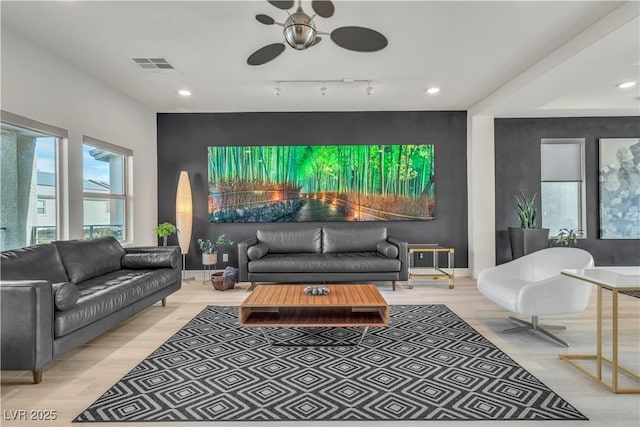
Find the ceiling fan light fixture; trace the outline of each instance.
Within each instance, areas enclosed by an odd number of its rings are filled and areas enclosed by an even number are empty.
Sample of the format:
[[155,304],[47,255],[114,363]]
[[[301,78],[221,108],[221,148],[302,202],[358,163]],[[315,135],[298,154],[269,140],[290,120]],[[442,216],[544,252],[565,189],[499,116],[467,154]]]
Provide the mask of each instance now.
[[313,18],[304,13],[300,6],[295,13],[291,14],[284,24],[284,28],[283,32],[286,42],[295,49],[299,50],[303,50],[310,46],[314,43],[317,34]]

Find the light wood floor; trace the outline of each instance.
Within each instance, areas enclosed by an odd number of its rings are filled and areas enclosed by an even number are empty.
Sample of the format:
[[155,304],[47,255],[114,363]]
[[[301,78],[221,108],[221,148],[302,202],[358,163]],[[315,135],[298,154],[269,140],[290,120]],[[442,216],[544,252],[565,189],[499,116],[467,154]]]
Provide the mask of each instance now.
[[[247,284],[240,284],[233,290],[222,292],[202,283],[200,273],[197,281],[184,282],[181,290],[168,298],[166,308],[157,304],[126,322],[48,365],[44,370],[43,383],[31,385],[31,372],[2,371],[0,425],[5,426],[70,426],[71,420],[198,313],[207,305],[239,305],[246,296]],[[454,427],[465,425],[477,427],[494,426],[630,426],[640,426],[640,395],[616,395],[558,358],[560,353],[593,353],[595,349],[595,291],[592,296],[589,309],[583,313],[544,319],[548,323],[562,323],[569,329],[559,334],[572,345],[568,350],[530,333],[502,334],[501,330],[514,326],[507,318],[508,313],[477,293],[475,280],[457,277],[455,289],[450,290],[443,280],[422,280],[413,290],[402,284],[395,293],[388,282],[377,284],[389,304],[445,304],[493,343],[588,417],[591,421],[491,422],[366,422],[367,425],[439,426]],[[621,337],[625,365],[639,372],[640,324],[640,299],[621,296],[620,307],[622,333]],[[11,415],[17,410],[55,410],[58,418],[53,421],[10,421]],[[144,423],[145,427],[167,425],[214,426],[275,426],[283,423],[206,423]],[[334,422],[287,422],[286,426],[338,426]],[[92,423],[92,426],[141,426],[141,423],[120,423],[114,424]],[[340,422],[339,426],[363,426],[362,422]]]

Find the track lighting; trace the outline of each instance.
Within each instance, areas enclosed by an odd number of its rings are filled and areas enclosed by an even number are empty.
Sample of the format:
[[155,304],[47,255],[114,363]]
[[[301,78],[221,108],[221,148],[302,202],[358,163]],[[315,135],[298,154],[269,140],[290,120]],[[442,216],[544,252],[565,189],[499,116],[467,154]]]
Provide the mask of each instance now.
[[292,84],[311,85],[321,83],[320,92],[322,96],[326,95],[328,88],[328,84],[342,84],[346,85],[357,84],[367,84],[366,91],[366,95],[372,95],[374,92],[374,88],[372,85],[372,80],[366,79],[359,79],[345,78],[341,79],[310,80],[276,80],[275,82],[274,95],[280,95],[283,89],[281,88],[282,84]]

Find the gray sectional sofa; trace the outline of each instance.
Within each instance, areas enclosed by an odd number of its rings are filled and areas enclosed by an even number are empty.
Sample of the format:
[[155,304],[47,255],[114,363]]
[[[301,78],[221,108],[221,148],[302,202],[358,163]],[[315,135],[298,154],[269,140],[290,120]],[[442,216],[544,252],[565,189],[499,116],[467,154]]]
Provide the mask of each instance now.
[[378,225],[355,226],[342,224],[319,227],[290,225],[272,229],[257,230],[256,236],[238,243],[239,280],[252,282],[252,287],[257,282],[302,283],[312,283],[380,281],[392,281],[394,291],[397,281],[408,280],[408,262],[407,243],[387,235],[386,227]]
[[112,237],[87,240],[61,241],[1,252],[0,257],[0,326],[1,342],[0,369],[5,370],[33,370],[34,383],[40,383],[44,365],[68,351],[86,342],[158,301],[164,306],[166,297],[179,289],[181,285],[180,247],[148,247],[124,248]]

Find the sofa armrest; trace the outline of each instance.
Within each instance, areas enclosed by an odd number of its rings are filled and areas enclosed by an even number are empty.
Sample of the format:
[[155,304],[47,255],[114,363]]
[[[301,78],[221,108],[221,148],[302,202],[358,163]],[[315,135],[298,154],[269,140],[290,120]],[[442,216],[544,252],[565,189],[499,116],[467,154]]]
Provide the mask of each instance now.
[[398,247],[398,258],[401,263],[401,268],[399,280],[404,281],[409,280],[409,268],[408,247],[408,243],[397,238],[393,236],[388,236],[387,241],[393,244]]
[[239,281],[244,282],[248,281],[248,263],[249,261],[247,253],[249,247],[258,244],[258,241],[256,237],[251,237],[247,239],[238,243],[238,257],[239,277]]
[[179,246],[139,246],[137,247],[128,247],[124,248],[127,254],[140,254],[169,253],[171,260],[171,265],[176,267],[170,267],[176,269],[182,269],[181,261],[181,250]]
[[0,284],[0,335],[1,339],[0,350],[0,368],[8,370],[39,370],[47,363],[53,359],[54,309],[52,282],[40,280],[2,280]]

